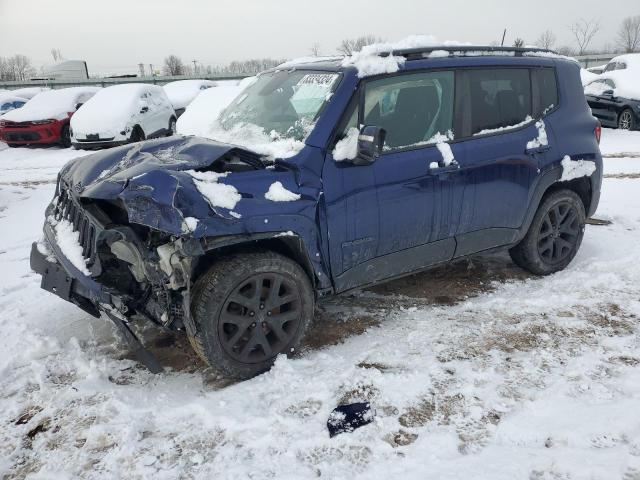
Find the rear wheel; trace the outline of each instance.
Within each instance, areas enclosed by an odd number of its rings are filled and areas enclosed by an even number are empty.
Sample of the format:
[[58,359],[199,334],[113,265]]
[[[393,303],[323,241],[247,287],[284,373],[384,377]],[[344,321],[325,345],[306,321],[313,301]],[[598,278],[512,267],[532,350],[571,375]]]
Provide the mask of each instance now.
[[618,121],[618,128],[625,130],[635,130],[635,120],[634,115],[631,109],[624,109],[620,115]]
[[519,266],[537,275],[547,275],[564,269],[574,258],[580,246],[584,234],[585,218],[585,210],[581,199],[576,193],[570,190],[559,190],[548,195],[544,198],[535,215],[531,225],[526,235],[521,242],[509,251],[512,259]]
[[313,317],[314,297],[310,281],[301,267],[289,258],[267,251],[234,255],[216,262],[194,285],[191,309],[197,332],[187,332],[195,351],[208,363],[228,376],[243,379],[249,378],[269,369],[278,354],[291,354],[298,346]]
[[145,140],[145,135],[143,131],[140,127],[136,125],[133,129],[130,137],[129,142],[132,143],[139,142]]
[[175,118],[173,117],[171,117],[168,127],[167,136],[171,136],[175,134],[176,132],[176,125],[177,123]]
[[64,148],[68,148],[71,147],[71,139],[70,126],[67,124],[62,127],[61,132],[60,143]]

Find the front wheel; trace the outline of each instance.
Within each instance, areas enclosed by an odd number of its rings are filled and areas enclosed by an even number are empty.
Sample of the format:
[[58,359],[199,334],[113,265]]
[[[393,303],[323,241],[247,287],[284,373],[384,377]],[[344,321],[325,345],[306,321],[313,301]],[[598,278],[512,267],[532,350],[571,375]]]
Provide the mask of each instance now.
[[580,246],[584,233],[586,216],[584,206],[579,196],[571,190],[558,190],[548,195],[544,198],[537,211],[527,233],[520,243],[509,251],[511,258],[518,266],[538,275],[547,275],[564,269],[574,258]]
[[167,136],[171,136],[175,134],[176,132],[176,127],[177,123],[175,118],[173,117],[171,117],[168,127]]
[[312,286],[304,270],[294,261],[276,253],[267,251],[236,254],[218,261],[197,281],[194,287],[191,308],[196,330],[187,334],[195,351],[209,364],[229,377],[244,379],[252,377],[269,369],[278,354],[291,354],[297,348],[313,317],[314,297]]
[[71,137],[70,126],[68,125],[64,125],[61,130],[60,144],[65,148],[67,148],[71,147]]
[[635,119],[632,110],[627,108],[627,109],[623,110],[619,117],[618,122],[618,128],[624,130],[635,130]]

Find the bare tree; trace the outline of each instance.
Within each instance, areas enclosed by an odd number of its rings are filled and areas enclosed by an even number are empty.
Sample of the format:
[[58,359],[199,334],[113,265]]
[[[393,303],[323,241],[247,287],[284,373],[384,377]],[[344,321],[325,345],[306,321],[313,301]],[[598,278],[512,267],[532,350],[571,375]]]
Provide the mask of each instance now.
[[35,73],[35,69],[33,67],[29,58],[24,55],[18,54],[4,59],[0,59],[0,79],[11,81],[22,81],[27,80]]
[[367,34],[353,39],[344,39],[341,43],[337,50],[341,53],[345,55],[351,55],[355,52],[360,51],[364,46],[383,41],[382,39],[371,34]]
[[63,58],[60,49],[56,48],[52,48],[54,49],[51,49],[51,53],[55,63],[63,60]]
[[581,19],[569,26],[570,31],[572,32],[576,41],[578,48],[577,55],[584,55],[587,51],[591,42],[600,29],[600,22],[594,19],[590,20]]
[[629,17],[624,19],[620,27],[617,37],[617,45],[626,53],[631,53],[640,51],[640,15]]
[[175,55],[170,55],[164,59],[164,66],[163,68],[165,75],[174,76],[185,75],[185,66],[181,59]]
[[539,47],[546,49],[553,49],[557,39],[555,34],[550,30],[546,30],[539,36],[535,43]]
[[514,42],[514,47],[519,48],[520,48],[524,47],[525,43],[523,39],[521,38],[516,38]]
[[320,46],[319,42],[315,42],[311,47],[311,54],[313,57],[317,57],[320,56]]
[[571,47],[566,45],[562,45],[556,49],[557,53],[561,55],[568,56],[573,56],[576,54],[574,49]]

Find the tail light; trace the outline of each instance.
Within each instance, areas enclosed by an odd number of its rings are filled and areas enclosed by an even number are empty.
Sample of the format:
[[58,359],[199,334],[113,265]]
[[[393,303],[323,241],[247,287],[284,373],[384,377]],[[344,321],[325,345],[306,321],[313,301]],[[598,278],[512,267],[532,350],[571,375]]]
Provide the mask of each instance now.
[[594,132],[595,137],[598,143],[600,145],[602,128],[600,123],[597,123],[599,124],[595,127]]

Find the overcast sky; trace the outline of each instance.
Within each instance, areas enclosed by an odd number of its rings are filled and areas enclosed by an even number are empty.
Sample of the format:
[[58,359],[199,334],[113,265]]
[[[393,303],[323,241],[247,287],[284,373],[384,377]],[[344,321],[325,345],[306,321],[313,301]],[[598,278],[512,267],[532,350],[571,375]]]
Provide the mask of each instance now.
[[202,65],[222,65],[231,61],[262,57],[287,58],[309,55],[311,44],[319,42],[322,54],[334,54],[340,40],[370,33],[392,41],[412,34],[433,34],[440,40],[457,40],[486,44],[500,39],[504,27],[508,28],[506,45],[519,36],[530,44],[546,29],[554,30],[558,38],[558,46],[574,44],[567,26],[580,17],[598,19],[602,26],[593,45],[612,44],[623,17],[640,14],[640,0],[475,0],[314,0],[0,0],[0,57],[21,53],[30,57],[36,66],[54,62],[49,51],[54,47],[60,49],[65,59],[82,59],[87,61],[90,73],[137,71],[137,63],[160,65],[165,55],[176,54],[186,61],[197,60]]

